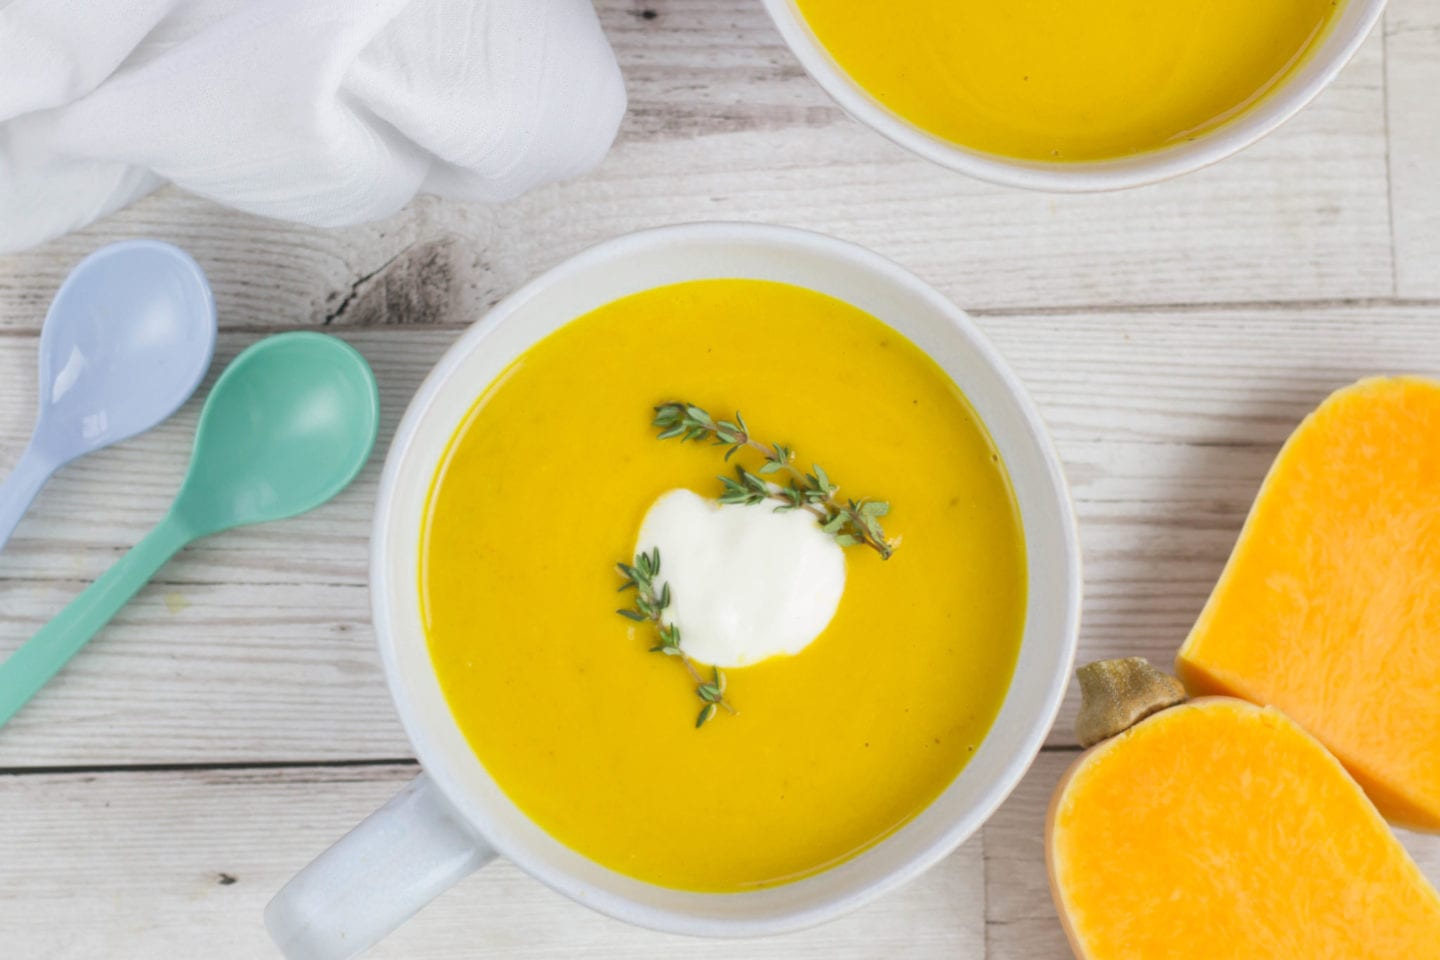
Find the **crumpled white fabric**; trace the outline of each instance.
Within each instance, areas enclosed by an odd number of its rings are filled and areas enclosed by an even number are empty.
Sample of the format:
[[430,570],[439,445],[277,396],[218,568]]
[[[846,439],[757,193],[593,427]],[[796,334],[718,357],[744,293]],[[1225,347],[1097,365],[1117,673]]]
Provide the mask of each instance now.
[[621,73],[587,0],[0,0],[0,251],[19,250],[88,224],[170,181],[207,198],[253,213],[328,227],[390,215],[419,191],[470,201],[503,201],[541,184],[580,174],[603,159],[626,107]]

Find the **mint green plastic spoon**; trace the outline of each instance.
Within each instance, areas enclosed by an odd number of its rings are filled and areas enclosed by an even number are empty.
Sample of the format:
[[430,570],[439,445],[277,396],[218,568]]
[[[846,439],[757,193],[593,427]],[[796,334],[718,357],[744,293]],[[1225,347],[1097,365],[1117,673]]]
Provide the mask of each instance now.
[[0,725],[4,724],[94,636],[177,551],[196,539],[237,526],[290,517],[325,503],[348,485],[368,460],[378,429],[378,390],[366,359],[344,342],[324,334],[283,333],[256,343],[239,355],[217,380],[201,413],[190,468],[170,512],[145,538],[0,665]]

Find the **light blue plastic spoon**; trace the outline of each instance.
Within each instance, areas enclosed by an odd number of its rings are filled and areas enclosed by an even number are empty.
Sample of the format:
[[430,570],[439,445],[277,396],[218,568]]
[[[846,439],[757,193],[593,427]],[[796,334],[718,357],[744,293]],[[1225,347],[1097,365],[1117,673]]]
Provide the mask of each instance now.
[[115,243],[95,251],[74,268],[58,290],[45,319],[40,340],[39,412],[30,442],[9,477],[0,486],[0,550],[40,488],[59,467],[80,456],[148,430],[169,417],[189,398],[209,370],[216,338],[216,313],[211,291],[202,269],[184,252],[168,244],[146,239]]
[[157,527],[0,666],[0,725],[6,722],[70,660],[176,552],[195,539],[237,526],[290,517],[321,505],[346,487],[367,461],[378,431],[378,392],[372,372],[362,356],[342,340],[316,333],[287,333],[255,343],[235,359],[217,381],[201,413],[190,468],[170,512]]

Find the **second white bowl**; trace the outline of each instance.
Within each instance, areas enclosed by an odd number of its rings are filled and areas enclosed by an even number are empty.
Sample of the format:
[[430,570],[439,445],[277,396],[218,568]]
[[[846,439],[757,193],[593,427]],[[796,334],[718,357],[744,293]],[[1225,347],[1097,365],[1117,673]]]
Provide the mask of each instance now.
[[974,150],[929,133],[892,111],[855,82],[820,43],[793,0],[762,0],[783,37],[809,74],[851,115],[903,147],[944,166],[995,184],[1054,192],[1078,192],[1120,189],[1148,184],[1197,170],[1242,150],[1282,125],[1329,85],[1362,44],[1383,13],[1386,0],[1348,0],[1334,25],[1302,66],[1251,109],[1194,140],[1113,160],[1051,163],[1010,158]]

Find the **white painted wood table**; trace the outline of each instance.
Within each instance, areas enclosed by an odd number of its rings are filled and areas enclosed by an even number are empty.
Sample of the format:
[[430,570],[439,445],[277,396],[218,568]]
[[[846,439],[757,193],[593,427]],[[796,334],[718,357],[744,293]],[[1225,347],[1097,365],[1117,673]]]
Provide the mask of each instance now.
[[[1140,653],[1167,664],[1217,576],[1265,469],[1291,427],[1330,390],[1367,373],[1440,372],[1440,0],[1395,0],[1384,24],[1332,89],[1276,135],[1221,165],[1164,185],[1113,195],[1059,197],[992,188],[924,163],[846,118],[799,69],[754,0],[601,0],[601,14],[627,74],[632,108],[614,151],[595,173],[494,209],[421,199],[388,221],[334,232],[292,227],[236,214],[171,189],[45,248],[0,259],[0,472],[16,461],[32,421],[36,335],[48,300],[70,266],[99,244],[135,235],[169,239],[192,251],[213,279],[222,330],[216,369],[248,343],[279,329],[323,327],[358,346],[379,375],[385,417],[378,454],[356,484],[333,504],[296,521],[229,533],[186,551],[0,737],[0,959],[272,957],[260,908],[289,875],[417,772],[382,683],[368,621],[365,539],[385,441],[419,380],[461,329],[517,284],[592,243],[640,227],[702,219],[757,220],[804,226],[864,244],[908,266],[971,311],[1028,383],[1056,435],[1079,508],[1087,573],[1082,658]],[[375,958],[710,957],[924,957],[1056,960],[1069,956],[1047,895],[1040,830],[1045,801],[1072,753],[1070,703],[1027,780],[984,830],[926,877],[853,916],[810,932],[758,942],[707,943],[640,932],[586,911],[500,863],[448,893],[374,952]],[[68,468],[48,487],[0,560],[0,656],[11,651],[159,519],[186,466],[198,401],[156,431]],[[1440,838],[1405,837],[1431,877],[1440,881]]]

